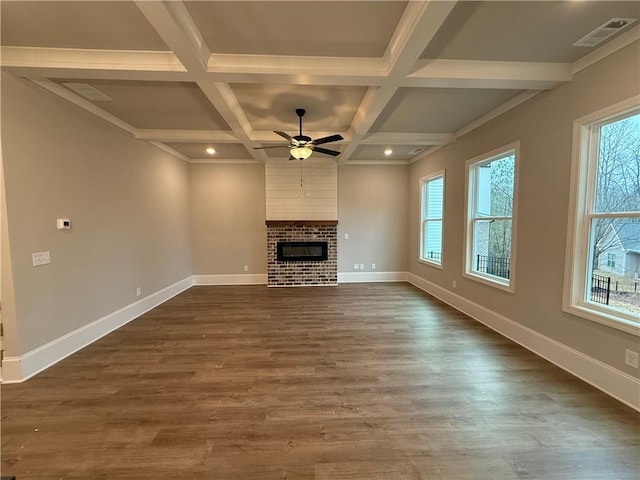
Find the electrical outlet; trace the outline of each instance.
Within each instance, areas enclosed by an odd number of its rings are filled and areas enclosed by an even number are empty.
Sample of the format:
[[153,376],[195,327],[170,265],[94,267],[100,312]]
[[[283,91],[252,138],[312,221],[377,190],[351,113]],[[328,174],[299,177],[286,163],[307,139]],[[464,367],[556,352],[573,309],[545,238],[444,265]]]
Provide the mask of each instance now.
[[344,239],[347,240],[349,239],[349,233],[345,233],[344,235]]
[[249,268],[248,265],[244,265],[243,269],[245,271],[243,272],[248,272]]
[[452,288],[456,289],[457,288],[457,284],[456,280],[453,280],[452,283]]
[[51,252],[48,251],[44,252],[40,252],[32,253],[32,262],[34,267],[37,266],[49,264],[51,263],[50,253]]
[[374,263],[371,264],[371,269],[374,270],[376,269],[376,264]]
[[139,297],[141,296],[141,287],[137,287],[136,290],[136,296]]
[[639,353],[628,349],[626,349],[625,352],[625,364],[629,366],[637,369],[639,366]]
[[364,264],[360,264],[359,266],[360,270],[364,270]]
[[359,268],[359,264],[355,263],[357,264],[354,264],[353,268],[355,269],[353,270],[358,270]]

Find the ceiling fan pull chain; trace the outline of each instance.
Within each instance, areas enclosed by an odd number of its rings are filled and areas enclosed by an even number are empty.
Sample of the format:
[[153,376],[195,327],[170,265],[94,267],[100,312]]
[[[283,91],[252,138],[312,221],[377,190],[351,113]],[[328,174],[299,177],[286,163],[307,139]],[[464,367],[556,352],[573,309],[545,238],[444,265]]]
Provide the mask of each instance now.
[[303,180],[302,165],[302,160],[300,160],[300,185],[302,188],[303,184]]

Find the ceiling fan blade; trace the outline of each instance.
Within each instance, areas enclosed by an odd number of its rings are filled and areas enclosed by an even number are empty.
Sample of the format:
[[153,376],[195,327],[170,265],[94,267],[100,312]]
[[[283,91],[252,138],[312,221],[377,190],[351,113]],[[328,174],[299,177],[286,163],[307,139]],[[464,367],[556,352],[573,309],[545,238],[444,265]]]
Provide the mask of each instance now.
[[290,143],[294,143],[293,140],[294,140],[291,136],[284,132],[280,131],[275,131],[273,132],[284,138]]
[[340,155],[341,152],[337,151],[314,146],[313,149],[314,152],[322,153],[327,155],[336,156]]
[[279,148],[290,148],[290,146],[288,145],[272,145],[274,146],[269,146],[253,147],[253,149],[262,149]]
[[313,139],[313,144],[316,145],[343,140],[342,136],[338,134],[334,134],[336,135],[333,135],[314,140]]

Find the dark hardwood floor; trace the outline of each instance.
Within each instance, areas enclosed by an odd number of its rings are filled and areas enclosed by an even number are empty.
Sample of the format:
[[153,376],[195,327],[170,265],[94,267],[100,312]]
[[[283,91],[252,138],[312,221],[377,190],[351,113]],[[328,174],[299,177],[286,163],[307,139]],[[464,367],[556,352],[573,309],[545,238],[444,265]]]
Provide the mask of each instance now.
[[21,385],[2,385],[2,475],[16,475],[18,479],[112,479],[331,480],[460,479],[638,480],[640,469],[640,418],[639,414],[406,283],[389,284],[344,284],[337,287],[270,289],[264,286],[194,287]]

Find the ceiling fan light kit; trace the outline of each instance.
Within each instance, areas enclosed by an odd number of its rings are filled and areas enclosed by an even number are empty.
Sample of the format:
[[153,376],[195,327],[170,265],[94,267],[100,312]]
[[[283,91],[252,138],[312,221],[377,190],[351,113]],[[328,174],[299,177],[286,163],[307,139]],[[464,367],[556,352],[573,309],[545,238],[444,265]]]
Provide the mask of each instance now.
[[279,148],[289,148],[290,155],[289,160],[303,160],[309,158],[314,151],[323,154],[333,156],[337,156],[341,153],[339,151],[318,147],[317,145],[343,140],[342,136],[338,134],[332,135],[315,140],[308,136],[302,134],[302,118],[306,113],[305,109],[299,108],[295,110],[299,118],[299,134],[292,137],[286,133],[281,131],[275,131],[273,132],[286,139],[290,143],[287,145],[278,145],[272,146],[254,147],[254,149]]
[[294,159],[303,160],[308,158],[312,154],[312,150],[309,148],[305,146],[299,146],[290,149],[290,156],[294,158]]

